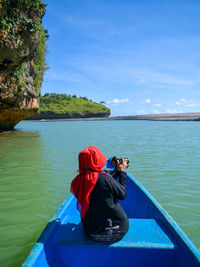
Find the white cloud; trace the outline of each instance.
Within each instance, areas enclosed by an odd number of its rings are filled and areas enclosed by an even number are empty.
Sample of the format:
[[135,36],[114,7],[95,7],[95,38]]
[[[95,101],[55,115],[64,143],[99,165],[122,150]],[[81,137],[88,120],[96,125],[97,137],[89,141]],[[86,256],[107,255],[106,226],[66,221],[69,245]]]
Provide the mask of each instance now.
[[137,83],[142,84],[148,83],[148,81],[147,80],[139,79],[137,82]]
[[183,113],[183,111],[182,110],[178,110],[174,108],[170,109],[171,108],[167,108],[165,111],[167,112],[165,113]]
[[186,104],[186,107],[200,107],[200,101],[199,103],[197,102],[195,103],[190,103]]
[[159,114],[160,113],[157,109],[153,109],[155,110],[152,110],[152,114]]
[[162,106],[162,104],[156,103],[158,104],[154,104],[153,106],[158,107]]
[[176,105],[184,105],[186,103],[186,99],[184,98],[179,99],[181,100],[176,101]]
[[148,114],[146,111],[142,110],[137,110],[136,113],[138,115],[143,115]]
[[182,98],[174,103],[179,106],[190,107],[188,108],[193,107],[200,107],[200,101],[194,100],[195,99],[187,100],[184,98]]
[[149,99],[144,99],[146,100],[142,101],[142,103],[150,104],[151,102],[151,100]]
[[180,75],[175,75],[173,72],[168,70],[162,71],[159,69],[151,70],[146,68],[142,68],[135,67],[131,68],[130,68],[129,72],[136,80],[137,78],[137,82],[141,80],[144,81],[148,81],[149,84],[156,83],[154,84],[160,85],[183,86],[191,86],[197,84],[195,83],[199,83],[199,79],[196,73],[197,73],[198,69],[196,70],[195,68],[194,74],[193,74],[189,76],[185,75],[185,76],[178,74]]
[[113,105],[117,105],[125,103],[128,103],[129,101],[129,99],[128,98],[122,99],[116,99],[115,97],[115,99],[107,101],[107,104]]

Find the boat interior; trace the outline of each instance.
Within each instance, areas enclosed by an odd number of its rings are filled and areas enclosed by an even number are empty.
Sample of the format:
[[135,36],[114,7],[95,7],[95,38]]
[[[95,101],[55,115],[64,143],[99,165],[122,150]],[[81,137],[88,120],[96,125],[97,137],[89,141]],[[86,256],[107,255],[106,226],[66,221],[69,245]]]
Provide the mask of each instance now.
[[[37,242],[32,254],[36,254],[35,259],[30,257],[30,261],[34,262],[34,266],[52,266],[57,267],[63,266],[78,267],[83,266],[92,267],[113,266],[117,267],[128,266],[199,266],[199,262],[194,256],[193,246],[177,225],[171,218],[144,188],[131,177],[127,177],[127,195],[125,200],[121,201],[122,206],[129,217],[129,231],[120,241],[113,243],[92,241],[86,235],[83,229],[80,218],[80,214],[76,207],[77,202],[75,197],[71,193],[59,209],[52,220],[45,229]],[[24,266],[30,266],[25,264]]]

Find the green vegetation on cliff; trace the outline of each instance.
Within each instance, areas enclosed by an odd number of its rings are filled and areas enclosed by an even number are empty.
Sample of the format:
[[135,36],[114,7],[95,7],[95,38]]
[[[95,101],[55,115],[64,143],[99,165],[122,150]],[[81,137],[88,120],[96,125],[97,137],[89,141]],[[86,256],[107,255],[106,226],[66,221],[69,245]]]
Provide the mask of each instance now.
[[44,94],[46,95],[40,97],[40,101],[39,114],[33,118],[36,119],[40,119],[73,118],[78,118],[101,117],[106,117],[110,115],[110,109],[104,105],[97,103],[87,99],[87,97],[83,97],[77,98],[77,96],[76,95],[72,96],[64,94],[57,94],[53,93],[51,94]]
[[42,17],[44,16],[46,7],[42,0],[0,0],[0,130],[12,129],[19,121],[31,116],[37,114],[40,91],[43,78],[43,74],[45,69],[45,63],[46,41],[48,37],[47,31],[42,27]]
[[[1,48],[4,53],[0,61],[0,70],[7,70],[8,76],[5,85],[9,87],[11,83],[15,80],[16,86],[22,90],[26,87],[26,67],[27,61],[32,60],[31,64],[34,72],[33,83],[34,90],[36,94],[39,93],[43,77],[43,73],[45,68],[45,61],[44,57],[46,50],[46,41],[48,37],[47,31],[44,28],[41,23],[41,19],[45,13],[46,4],[45,4],[40,0],[2,0],[0,3],[0,12],[1,16],[0,23],[0,42]],[[13,55],[13,51],[16,51],[17,55]]]

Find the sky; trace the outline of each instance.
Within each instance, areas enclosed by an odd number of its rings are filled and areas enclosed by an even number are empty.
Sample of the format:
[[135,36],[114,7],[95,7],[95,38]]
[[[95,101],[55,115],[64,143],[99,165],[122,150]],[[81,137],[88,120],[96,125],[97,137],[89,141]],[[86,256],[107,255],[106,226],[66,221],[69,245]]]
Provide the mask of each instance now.
[[70,95],[85,96],[95,102],[103,101],[111,110],[111,116],[126,115],[157,114],[195,112],[200,112],[200,0],[70,0],[44,0],[47,5],[46,13],[43,19],[43,25],[48,31],[50,36],[47,43],[48,51],[46,55],[46,61],[49,68],[45,73],[41,93],[62,93]]

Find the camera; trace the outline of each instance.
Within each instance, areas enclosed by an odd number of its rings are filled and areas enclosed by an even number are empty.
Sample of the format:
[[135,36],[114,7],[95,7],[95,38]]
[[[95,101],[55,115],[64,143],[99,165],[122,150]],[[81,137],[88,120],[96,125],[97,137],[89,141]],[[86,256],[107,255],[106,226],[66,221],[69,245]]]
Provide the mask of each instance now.
[[[122,160],[123,157],[113,156],[111,159],[111,166],[115,168],[117,168],[117,160],[119,160],[119,164],[122,164],[123,161]],[[129,159],[128,158],[124,158],[125,162],[126,160],[127,166],[129,163]]]

